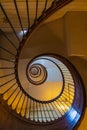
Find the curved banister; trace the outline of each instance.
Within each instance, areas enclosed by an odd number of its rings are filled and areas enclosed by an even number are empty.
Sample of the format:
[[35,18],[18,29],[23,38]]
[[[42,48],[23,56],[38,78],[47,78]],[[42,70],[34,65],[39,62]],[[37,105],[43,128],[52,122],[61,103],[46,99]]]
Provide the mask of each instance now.
[[[40,16],[38,16],[39,4],[39,0],[36,0],[35,5],[36,5],[35,10],[36,8],[35,14],[33,18],[33,24],[31,24],[29,5],[30,2],[27,0],[24,2],[26,6],[27,20],[28,21],[27,32],[23,32],[25,31],[23,25],[22,20],[18,6],[17,0],[14,0],[13,3],[18,19],[20,28],[21,28],[22,33],[22,37],[20,38],[17,33],[10,18],[5,9],[3,2],[0,3],[0,7],[1,11],[5,17],[17,41],[16,43],[11,39],[3,29],[2,26],[0,30],[1,33],[8,42],[8,46],[5,46],[5,44],[0,45],[1,53],[0,62],[1,60],[0,69],[1,73],[0,74],[0,99],[4,107],[8,107],[11,113],[15,115],[22,120],[28,122],[30,126],[31,125],[36,125],[35,130],[37,126],[40,125],[40,129],[43,125],[46,125],[49,130],[50,128],[50,124],[53,124],[52,128],[55,129],[59,128],[59,130],[67,129],[68,130],[73,129],[77,123],[81,116],[83,109],[83,105],[85,104],[82,87],[83,86],[82,82],[78,73],[74,67],[68,60],[61,56],[53,54],[47,54],[41,55],[37,57],[34,57],[31,62],[33,64],[34,60],[40,60],[40,58],[45,59],[53,63],[61,73],[62,77],[62,81],[63,83],[61,92],[58,96],[53,99],[49,100],[39,100],[31,96],[30,93],[26,93],[25,85],[23,89],[23,85],[20,77],[19,70],[20,55],[23,48],[28,38],[37,27],[46,19],[57,10],[69,3],[69,2],[73,0],[52,0],[51,2],[47,2],[50,0],[45,0],[44,3],[44,7],[42,11]],[[40,68],[46,72],[46,68],[42,65],[38,64],[39,68]],[[47,71],[46,74],[45,80],[40,81],[42,85],[45,81],[48,75]],[[31,82],[29,77],[29,83],[33,83],[33,81]],[[80,105],[79,99],[83,103]],[[52,4],[49,8],[48,3]],[[10,49],[13,48],[13,51]],[[27,76],[25,75],[24,79]],[[27,66],[30,66],[30,62],[29,65]],[[38,83],[34,84],[37,85]],[[27,74],[28,76],[28,71]],[[34,83],[36,82],[35,80]],[[81,96],[82,93],[82,98]]]

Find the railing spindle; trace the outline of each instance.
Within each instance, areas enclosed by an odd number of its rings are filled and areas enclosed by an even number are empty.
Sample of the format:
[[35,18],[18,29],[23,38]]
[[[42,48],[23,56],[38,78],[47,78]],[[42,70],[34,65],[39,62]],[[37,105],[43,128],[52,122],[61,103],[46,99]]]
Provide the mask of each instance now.
[[14,80],[16,79],[14,78],[10,80],[1,85],[0,86],[1,87],[5,85]]
[[35,23],[37,21],[38,9],[38,0],[36,0],[36,9],[35,20],[34,19]]
[[0,67],[0,69],[14,69],[14,67]]
[[48,0],[45,0],[45,4],[43,12],[47,11],[46,10]]
[[15,73],[11,73],[6,75],[0,76],[0,78],[2,78],[10,76],[16,73],[14,72]]
[[15,45],[9,38],[6,34],[1,28],[0,30],[4,36],[11,44],[16,50],[17,52],[17,47]]
[[28,0],[26,0],[26,4],[27,12],[28,24],[28,31],[30,27],[30,20],[29,11],[29,7]]
[[9,59],[3,58],[1,56],[0,60],[6,61],[14,63],[14,61]]
[[14,0],[14,3],[17,14],[20,25],[23,33],[23,37],[24,35],[24,30],[22,24],[21,18],[19,12],[16,0]]
[[0,47],[0,48],[6,52],[7,52],[12,55],[15,56],[17,56],[5,48],[1,46]]
[[20,43],[20,40],[16,33],[16,32],[12,24],[5,11],[1,3],[0,2],[0,6],[2,10],[2,11],[6,18],[10,26],[13,31],[13,32]]
[[10,86],[3,94],[3,95],[8,91],[14,86],[17,84],[16,82]]

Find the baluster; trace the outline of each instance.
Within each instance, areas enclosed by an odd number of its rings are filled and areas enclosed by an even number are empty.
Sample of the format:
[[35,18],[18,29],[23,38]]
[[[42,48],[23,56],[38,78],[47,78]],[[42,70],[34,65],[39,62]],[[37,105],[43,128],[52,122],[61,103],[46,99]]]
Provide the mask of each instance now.
[[6,18],[10,26],[13,31],[13,32],[20,43],[20,40],[16,33],[16,32],[12,24],[5,11],[1,3],[0,2],[0,6],[2,10],[2,11]]

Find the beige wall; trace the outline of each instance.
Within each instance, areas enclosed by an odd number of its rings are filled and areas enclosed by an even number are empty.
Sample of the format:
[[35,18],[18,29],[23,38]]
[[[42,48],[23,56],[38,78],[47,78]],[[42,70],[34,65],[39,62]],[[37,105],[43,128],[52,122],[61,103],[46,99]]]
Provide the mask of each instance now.
[[86,107],[84,118],[83,118],[81,123],[77,130],[87,130],[87,109]]

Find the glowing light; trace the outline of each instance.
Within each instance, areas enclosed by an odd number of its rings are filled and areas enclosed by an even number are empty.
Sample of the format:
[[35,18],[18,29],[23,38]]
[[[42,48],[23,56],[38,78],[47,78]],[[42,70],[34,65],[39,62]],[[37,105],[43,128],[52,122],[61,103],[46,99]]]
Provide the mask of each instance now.
[[71,108],[68,119],[69,122],[74,121],[75,124],[79,119],[80,117],[80,114],[73,108]]
[[20,31],[19,34],[20,36],[24,36],[22,35],[27,33],[27,30],[22,30],[24,31]]

